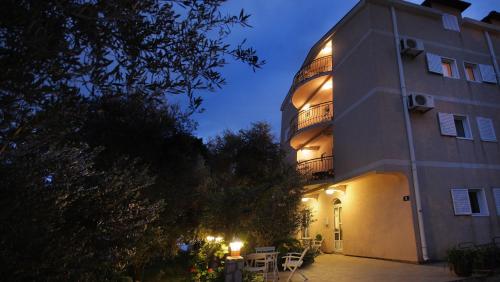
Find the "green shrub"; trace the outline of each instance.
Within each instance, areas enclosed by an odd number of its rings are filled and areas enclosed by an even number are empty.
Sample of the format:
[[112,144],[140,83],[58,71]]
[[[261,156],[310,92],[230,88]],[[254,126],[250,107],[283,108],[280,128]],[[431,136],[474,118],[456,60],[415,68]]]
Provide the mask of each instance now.
[[[302,253],[304,249],[299,240],[292,238],[286,238],[281,240],[276,241],[274,245],[277,246],[277,252],[279,252],[278,257],[278,265],[281,270],[283,261],[284,262],[283,258],[287,253],[291,252]],[[306,266],[314,263],[314,259],[315,255],[313,251],[310,248],[304,257],[302,266]]]
[[465,249],[453,248],[447,251],[447,259],[449,266],[450,270],[451,270],[457,275],[463,277],[467,277],[471,275],[473,270],[473,265],[475,253],[474,249]]

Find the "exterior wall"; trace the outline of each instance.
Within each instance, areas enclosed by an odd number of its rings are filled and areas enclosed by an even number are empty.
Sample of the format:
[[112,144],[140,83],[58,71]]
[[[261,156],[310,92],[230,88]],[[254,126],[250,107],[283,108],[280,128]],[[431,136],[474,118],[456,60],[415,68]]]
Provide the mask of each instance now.
[[412,212],[410,202],[403,201],[403,196],[409,195],[409,188],[407,178],[401,174],[370,174],[354,180],[346,182],[346,189],[345,193],[339,191],[330,196],[321,190],[317,196],[317,200],[306,202],[313,212],[314,222],[310,225],[309,235],[314,238],[317,234],[321,234],[325,240],[321,250],[325,252],[334,252],[334,247],[333,235],[334,231],[333,204],[336,198],[342,202],[343,254],[350,255],[416,262],[418,258],[414,233],[414,227],[411,220]]
[[[332,32],[334,67],[333,75],[334,107],[333,133],[335,178],[329,184],[348,183],[345,202],[344,254],[414,261],[421,255],[414,190],[410,168],[408,141],[406,135],[397,61],[398,51],[394,45],[394,37],[389,3],[395,4],[399,35],[423,40],[425,52],[413,59],[403,58],[403,68],[408,94],[423,93],[435,97],[435,108],[425,113],[409,112],[411,122],[428,250],[431,259],[444,259],[446,249],[460,242],[486,243],[494,236],[500,236],[500,218],[497,213],[491,188],[500,186],[500,142],[484,142],[480,140],[476,120],[478,116],[492,118],[497,137],[500,141],[500,84],[469,82],[465,79],[463,63],[493,64],[484,33],[486,25],[500,66],[500,28],[485,24],[475,24],[459,17],[461,32],[444,30],[441,17],[441,12],[461,14],[447,7],[436,6],[432,9],[399,1],[368,0]],[[484,188],[488,202],[489,216],[455,216],[450,191],[454,188]],[[332,197],[323,193],[318,193],[317,208],[317,221],[312,224],[310,236],[322,233],[325,238],[324,251],[333,251],[333,230],[325,224],[333,218]],[[437,112],[464,114],[468,116],[473,138],[466,140],[441,135]],[[460,79],[452,79],[427,72],[426,51],[456,60]],[[411,196],[409,202],[401,202],[402,194]],[[283,124],[288,118],[286,109],[283,113]],[[402,240],[387,240],[392,235]],[[371,176],[358,176],[376,172]],[[398,173],[389,176],[383,173]],[[377,216],[386,218],[381,221]],[[358,207],[349,209],[349,205]]]

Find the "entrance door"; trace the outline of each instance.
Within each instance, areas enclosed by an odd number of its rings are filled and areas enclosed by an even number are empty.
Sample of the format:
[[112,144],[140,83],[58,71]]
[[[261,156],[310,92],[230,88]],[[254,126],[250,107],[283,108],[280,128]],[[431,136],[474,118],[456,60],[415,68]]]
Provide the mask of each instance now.
[[342,240],[343,236],[342,227],[342,205],[340,200],[336,199],[334,203],[334,248],[335,252],[342,252]]

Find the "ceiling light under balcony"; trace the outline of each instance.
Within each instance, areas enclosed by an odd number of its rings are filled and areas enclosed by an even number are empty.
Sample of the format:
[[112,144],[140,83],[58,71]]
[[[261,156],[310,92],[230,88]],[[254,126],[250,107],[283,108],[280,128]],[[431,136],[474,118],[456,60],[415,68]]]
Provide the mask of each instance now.
[[300,200],[303,202],[307,202],[311,199],[310,198],[304,197]]
[[319,150],[320,146],[304,146],[306,147],[302,147],[301,150],[302,151],[307,151],[307,150],[311,151],[315,151]]
[[328,90],[333,88],[333,84],[332,80],[327,80],[329,81],[325,82],[321,88],[321,90]]
[[330,40],[325,46],[321,49],[320,54],[325,55],[331,54],[332,52],[332,44]]

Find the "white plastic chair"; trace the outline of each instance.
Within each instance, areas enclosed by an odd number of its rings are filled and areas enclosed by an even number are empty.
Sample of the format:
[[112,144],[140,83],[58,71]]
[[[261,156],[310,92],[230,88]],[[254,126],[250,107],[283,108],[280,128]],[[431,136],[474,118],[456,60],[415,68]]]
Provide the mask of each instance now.
[[253,272],[262,273],[262,277],[263,277],[265,282],[267,279],[267,260],[266,254],[262,253],[251,253],[253,254],[248,254],[244,256],[244,270],[251,272]]
[[290,270],[288,271],[292,271],[287,279],[287,282],[291,281],[292,278],[295,273],[296,272],[303,277],[304,281],[307,281],[308,279],[303,273],[298,270],[303,263],[303,260],[305,255],[309,249],[307,246],[303,251],[302,253],[289,253],[285,256],[282,258],[286,260],[285,261],[282,265],[285,271]]
[[321,247],[324,239],[318,240],[315,239],[313,242],[312,246],[312,250],[313,250],[315,254],[319,254],[323,253],[321,251]]

